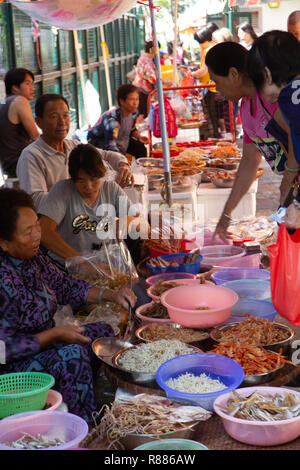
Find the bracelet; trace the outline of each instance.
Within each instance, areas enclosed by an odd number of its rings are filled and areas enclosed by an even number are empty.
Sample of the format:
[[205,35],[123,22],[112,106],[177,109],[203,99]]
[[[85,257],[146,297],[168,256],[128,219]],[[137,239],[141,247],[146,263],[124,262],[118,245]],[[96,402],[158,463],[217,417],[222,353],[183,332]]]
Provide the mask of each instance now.
[[290,172],[298,172],[300,169],[299,167],[294,169],[295,168],[289,168],[287,165],[287,160],[284,165],[285,169]]
[[227,215],[229,214],[224,213],[221,215],[227,218],[231,221],[232,220],[231,216]]
[[102,287],[100,290],[98,297],[99,304],[101,304],[102,300],[102,296],[104,291],[107,290],[107,287]]
[[294,207],[298,210],[300,210],[300,202],[298,201],[296,200],[298,199],[293,199],[293,203]]

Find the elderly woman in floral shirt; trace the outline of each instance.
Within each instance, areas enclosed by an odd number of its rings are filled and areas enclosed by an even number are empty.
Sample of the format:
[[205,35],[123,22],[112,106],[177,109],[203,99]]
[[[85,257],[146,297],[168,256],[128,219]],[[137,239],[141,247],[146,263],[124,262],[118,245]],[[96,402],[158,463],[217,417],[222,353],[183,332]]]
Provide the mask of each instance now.
[[126,308],[135,304],[135,297],[132,291],[126,288],[116,292],[109,289],[93,286],[84,281],[72,278],[52,264],[46,256],[39,249],[41,234],[39,223],[31,196],[22,191],[5,188],[0,191],[0,339],[5,343],[6,363],[0,367],[1,373],[28,371],[47,372],[55,378],[55,388],[60,392],[70,411],[82,417],[87,421],[91,421],[93,411],[98,410],[93,389],[93,375],[97,360],[91,349],[91,341],[99,337],[113,336],[113,329],[107,324],[99,322],[88,325],[83,329],[74,325],[55,326],[53,318],[58,305],[70,304],[73,308],[88,303],[99,303],[103,300],[109,300],[119,304]]

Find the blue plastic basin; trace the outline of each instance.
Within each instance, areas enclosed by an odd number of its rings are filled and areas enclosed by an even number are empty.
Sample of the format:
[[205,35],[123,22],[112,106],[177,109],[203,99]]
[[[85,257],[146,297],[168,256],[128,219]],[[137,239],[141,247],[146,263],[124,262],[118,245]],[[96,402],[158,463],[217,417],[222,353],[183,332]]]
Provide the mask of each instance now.
[[237,280],[248,279],[266,280],[270,280],[270,271],[266,270],[254,268],[229,268],[231,269],[226,269],[214,272],[211,277],[214,282],[218,285]]

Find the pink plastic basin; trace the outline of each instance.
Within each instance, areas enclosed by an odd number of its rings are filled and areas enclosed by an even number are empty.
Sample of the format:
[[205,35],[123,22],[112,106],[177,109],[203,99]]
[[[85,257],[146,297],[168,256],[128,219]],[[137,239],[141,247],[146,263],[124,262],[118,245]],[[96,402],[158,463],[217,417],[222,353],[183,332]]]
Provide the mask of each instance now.
[[[230,316],[232,308],[238,301],[238,295],[232,290],[222,286],[208,285],[200,285],[189,285],[176,287],[162,294],[161,298],[161,302],[168,310],[169,315],[172,321],[183,326],[198,328],[207,328],[225,322]],[[209,307],[209,310],[197,310],[197,307]]]
[[56,390],[50,389],[47,396],[46,403],[52,405],[46,410],[54,410],[58,408],[62,403],[62,395],[58,392]]
[[[173,282],[180,285],[200,285],[200,280],[198,279],[175,279],[177,280],[170,281],[166,281],[166,283],[171,282]],[[157,302],[161,300],[161,296],[157,296],[152,293],[153,289],[154,286],[151,286],[151,287],[147,289],[147,293],[150,298]],[[205,284],[215,285],[214,284],[214,283],[210,281],[206,281]]]
[[[221,418],[225,429],[230,436],[238,441],[251,445],[262,446],[271,446],[278,445],[289,442],[297,438],[300,434],[300,416],[289,419],[277,421],[250,421],[232,417],[221,411],[218,405],[225,405],[231,393],[227,393],[215,399],[214,406],[214,410]],[[300,401],[300,393],[294,390],[276,387],[268,387],[260,386],[258,387],[250,387],[238,389],[237,392],[243,396],[247,396],[256,391],[258,391],[263,394],[269,394],[282,393],[286,392],[291,393]]]
[[143,315],[143,312],[146,310],[156,302],[151,302],[141,306],[136,309],[136,316],[142,320],[143,324],[156,323],[172,323],[172,321],[170,318],[166,319],[161,319],[148,317]]
[[48,448],[44,450],[64,450],[78,447],[81,441],[85,438],[88,433],[88,425],[85,420],[71,413],[56,411],[40,410],[42,411],[36,411],[21,413],[5,418],[0,421],[0,450],[16,450],[4,444],[6,442],[12,442],[20,438],[26,432],[35,436],[41,434],[51,439],[55,437],[61,438],[65,443],[58,446]]

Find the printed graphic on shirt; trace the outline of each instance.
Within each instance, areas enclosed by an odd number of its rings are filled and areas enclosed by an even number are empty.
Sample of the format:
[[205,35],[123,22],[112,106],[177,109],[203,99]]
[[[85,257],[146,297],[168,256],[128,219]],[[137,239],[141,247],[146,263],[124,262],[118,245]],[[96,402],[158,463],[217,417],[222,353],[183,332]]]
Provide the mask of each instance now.
[[99,222],[95,220],[93,221],[90,220],[88,215],[83,214],[76,216],[73,220],[72,225],[73,229],[73,233],[76,234],[80,233],[83,230],[88,231],[92,231],[92,232],[96,231],[96,228]]

